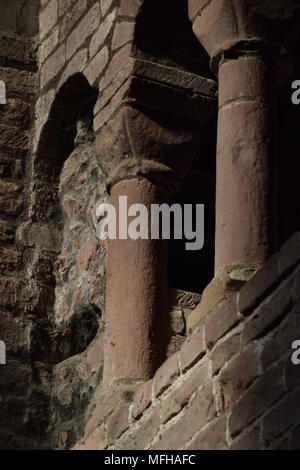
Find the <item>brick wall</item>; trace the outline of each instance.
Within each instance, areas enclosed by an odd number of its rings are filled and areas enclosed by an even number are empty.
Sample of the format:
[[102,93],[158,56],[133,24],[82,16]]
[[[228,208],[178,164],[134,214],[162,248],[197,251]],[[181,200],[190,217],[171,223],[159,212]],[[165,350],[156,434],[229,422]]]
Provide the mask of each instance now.
[[102,389],[105,276],[106,243],[97,241],[93,209],[107,197],[105,176],[96,161],[95,139],[101,149],[106,124],[124,103],[133,103],[164,112],[170,111],[195,120],[216,106],[216,86],[208,70],[208,58],[192,33],[183,1],[165,0],[163,9],[159,0],[42,0],[38,2],[3,0],[7,14],[0,19],[0,67],[0,79],[7,83],[8,103],[0,106],[0,269],[0,339],[6,341],[8,363],[0,372],[0,447],[4,449],[68,448],[107,448],[120,449],[143,448],[279,448],[299,446],[299,416],[294,411],[299,397],[297,371],[290,361],[292,341],[298,337],[299,234],[295,236],[239,293],[220,305],[187,336],[186,326],[191,312],[200,301],[200,296],[180,291],[170,293],[170,303],[167,360],[147,384],[120,386],[107,396]]
[[[99,130],[102,120],[98,115],[102,108],[106,107],[112,96],[122,84],[122,80],[113,86],[113,90],[108,90],[122,65],[126,62],[130,55],[134,24],[133,19],[138,10],[139,4],[138,0],[133,0],[119,7],[119,0],[91,0],[75,1],[51,0],[43,3],[39,16],[40,28],[39,66],[40,72],[40,96],[37,104],[36,137],[38,143],[40,132],[47,118],[53,98],[63,83],[72,75],[79,72],[83,73],[91,85],[98,85],[107,97],[95,109],[95,131]],[[116,97],[114,101],[116,106],[118,101]],[[110,103],[111,112],[113,112],[113,107]]]
[[172,355],[159,369],[152,380],[139,386],[123,385],[107,398],[99,394],[95,407],[91,408],[84,439],[74,448],[79,449],[165,449],[169,450],[184,449],[300,449],[299,435],[300,423],[299,403],[300,391],[299,369],[291,362],[292,342],[300,337],[299,315],[300,233],[296,233],[239,292],[213,309],[203,323],[196,326],[179,351]]

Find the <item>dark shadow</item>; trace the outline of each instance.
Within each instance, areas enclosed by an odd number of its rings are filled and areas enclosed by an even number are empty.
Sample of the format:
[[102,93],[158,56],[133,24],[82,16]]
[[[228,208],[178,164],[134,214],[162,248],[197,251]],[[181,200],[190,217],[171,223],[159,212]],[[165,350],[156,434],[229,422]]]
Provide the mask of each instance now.
[[[295,54],[296,64],[295,70],[289,81],[279,88],[279,200],[280,246],[295,233],[300,230],[300,211],[299,176],[300,170],[299,147],[300,117],[300,105],[294,105],[292,102],[292,95],[293,91],[291,87],[294,80],[300,80],[300,59],[299,54]],[[300,39],[299,37],[296,50],[299,51],[300,47]]]
[[145,0],[141,9],[140,14],[137,19],[136,25],[134,42],[137,54],[157,62],[186,70],[190,72],[199,74],[205,77],[213,78],[209,65],[209,57],[193,33],[192,29],[192,25],[188,17],[188,2],[185,0]]
[[204,246],[201,250],[195,251],[188,251],[185,246],[186,240],[177,240],[171,239],[169,245],[169,285],[174,288],[201,293],[214,276],[214,252],[215,230],[215,204],[216,156],[216,128],[217,120],[215,117],[203,125],[202,137],[202,142],[196,158],[181,190],[171,202],[178,203],[182,206],[185,204],[204,204],[205,208],[205,235]]

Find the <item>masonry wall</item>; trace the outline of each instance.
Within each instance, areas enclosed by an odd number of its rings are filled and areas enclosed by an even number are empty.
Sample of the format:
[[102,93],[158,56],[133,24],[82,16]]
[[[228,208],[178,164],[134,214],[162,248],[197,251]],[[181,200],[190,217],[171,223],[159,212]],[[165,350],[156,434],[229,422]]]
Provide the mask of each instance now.
[[[102,91],[109,88],[113,79],[121,66],[128,59],[130,51],[130,43],[133,37],[133,24],[132,18],[137,12],[140,3],[134,0],[127,3],[122,2],[120,9],[118,0],[107,0],[99,1],[95,0],[71,1],[53,0],[42,2],[39,19],[41,46],[39,50],[40,85],[40,95],[37,105],[37,123],[36,142],[38,141],[42,127],[46,121],[49,110],[55,95],[63,83],[71,76],[76,73],[83,73],[90,84],[99,86]],[[109,103],[112,93],[107,90],[102,99],[95,109],[95,131],[99,130],[104,118],[97,116],[102,109],[109,105],[105,114],[113,112],[113,104]],[[113,93],[117,92],[123,81],[114,86]],[[117,95],[112,102],[118,103]]]
[[165,450],[187,449],[191,450],[208,449],[214,450],[225,449],[243,450],[260,449],[300,449],[299,368],[291,363],[292,341],[299,339],[300,334],[299,317],[300,234],[296,233],[241,290],[213,309],[205,320],[192,331],[179,351],[170,357],[156,373],[153,379],[137,387],[123,386],[107,399],[98,397],[95,407],[91,410],[84,437],[74,449],[117,449],[121,450],[142,449]]
[[[1,106],[1,166],[1,255],[1,313],[0,322],[1,340],[6,342],[8,363],[1,371],[1,449],[68,448],[81,438],[85,424],[85,411],[102,379],[102,338],[105,325],[104,318],[106,242],[99,242],[96,236],[95,206],[108,199],[105,177],[96,160],[95,137],[121,105],[123,97],[127,97],[135,76],[145,73],[145,59],[151,58],[154,64],[146,73],[148,80],[147,90],[160,86],[160,81],[173,82],[171,71],[193,69],[182,50],[175,54],[165,25],[173,2],[168,2],[159,16],[159,3],[145,2],[145,20],[139,24],[138,40],[133,48],[134,28],[142,5],[136,0],[122,2],[111,0],[52,0],[37,2],[11,2],[5,0],[0,26],[1,32],[1,79],[7,83],[8,104]],[[185,337],[188,313],[199,303],[200,297],[194,294],[170,292],[170,322],[168,355],[179,349]],[[191,41],[197,52],[199,46],[191,34],[186,15],[183,21],[181,41]],[[134,101],[137,95],[149,96],[136,83],[129,99]],[[196,62],[196,69],[202,67],[204,57],[200,54],[189,62]],[[157,47],[163,38],[167,39],[162,57]],[[152,30],[154,25],[160,26],[153,45]],[[167,23],[173,32],[179,25],[177,21]],[[174,78],[182,85],[185,77],[180,74]],[[158,64],[166,62],[173,69],[160,68]],[[181,101],[187,92],[178,90],[177,94]]]
[[38,31],[38,2],[14,1],[3,0],[1,4],[0,35],[0,78],[6,83],[7,103],[0,106],[0,259],[1,280],[0,285],[0,324],[1,338],[7,345],[7,364],[1,368],[0,383],[1,408],[0,413],[0,436],[1,448],[35,448],[44,446],[43,437],[39,437],[38,433],[43,433],[47,419],[47,406],[49,394],[47,382],[47,372],[41,364],[35,363],[36,346],[34,338],[37,327],[35,320],[40,311],[42,300],[37,282],[33,279],[27,280],[27,264],[30,254],[23,245],[17,241],[17,227],[26,220],[28,204],[28,190],[31,155],[32,128],[34,120],[34,111],[36,96],[37,72],[35,35]]
[[[193,34],[184,2],[149,0],[60,0],[22,1],[2,0],[6,14],[0,20],[0,79],[6,81],[8,102],[0,107],[0,339],[6,342],[8,362],[0,371],[0,449],[140,449],[299,448],[300,417],[296,411],[299,395],[297,368],[291,364],[291,342],[299,337],[299,234],[295,235],[242,290],[210,311],[202,324],[188,321],[202,297],[195,293],[170,290],[169,301],[166,361],[147,384],[125,384],[107,392],[102,387],[107,242],[97,240],[95,207],[108,199],[107,176],[99,165],[99,149],[112,160],[111,127],[107,124],[124,105],[136,105],[154,111],[156,119],[171,109],[182,118],[194,120],[198,127],[203,116],[216,115],[216,83],[209,70],[209,60]],[[115,153],[125,151],[116,138]],[[124,131],[120,118],[120,127],[114,134]],[[193,331],[187,331],[188,325],[193,325]]]

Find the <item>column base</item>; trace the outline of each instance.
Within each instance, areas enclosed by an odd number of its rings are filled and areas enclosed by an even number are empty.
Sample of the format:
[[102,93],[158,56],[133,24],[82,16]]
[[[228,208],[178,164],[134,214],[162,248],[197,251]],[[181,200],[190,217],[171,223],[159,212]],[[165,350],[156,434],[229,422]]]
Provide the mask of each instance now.
[[187,329],[189,333],[197,326],[205,321],[208,315],[217,305],[231,296],[233,292],[240,290],[243,285],[261,268],[262,264],[250,263],[245,264],[233,264],[219,268],[215,276],[203,292],[200,304],[196,308],[189,316],[187,323]]

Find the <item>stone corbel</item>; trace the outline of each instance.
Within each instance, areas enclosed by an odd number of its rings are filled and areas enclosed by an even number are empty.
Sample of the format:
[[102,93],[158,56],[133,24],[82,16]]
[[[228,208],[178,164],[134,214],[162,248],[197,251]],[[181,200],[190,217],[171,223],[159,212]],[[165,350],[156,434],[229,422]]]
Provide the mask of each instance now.
[[126,105],[120,109],[116,117],[108,123],[98,137],[96,144],[98,162],[106,175],[109,190],[120,181],[135,178],[145,178],[165,188],[170,196],[180,189],[181,184],[190,167],[199,146],[201,129],[198,124],[190,120]]

